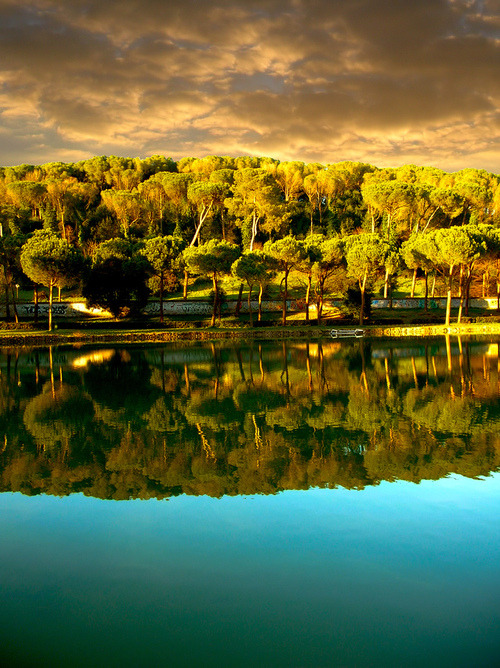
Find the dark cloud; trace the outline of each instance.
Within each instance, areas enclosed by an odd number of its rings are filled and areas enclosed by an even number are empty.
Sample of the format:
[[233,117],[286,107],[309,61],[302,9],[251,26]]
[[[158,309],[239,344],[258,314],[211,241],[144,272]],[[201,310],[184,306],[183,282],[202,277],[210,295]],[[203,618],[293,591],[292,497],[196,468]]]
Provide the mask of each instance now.
[[382,165],[418,162],[453,169],[474,165],[499,172],[499,130],[500,0],[225,0],[71,0],[0,0],[0,164],[79,158],[97,153],[140,155],[162,152],[177,158],[187,155],[257,153],[288,159],[331,161],[351,158]]

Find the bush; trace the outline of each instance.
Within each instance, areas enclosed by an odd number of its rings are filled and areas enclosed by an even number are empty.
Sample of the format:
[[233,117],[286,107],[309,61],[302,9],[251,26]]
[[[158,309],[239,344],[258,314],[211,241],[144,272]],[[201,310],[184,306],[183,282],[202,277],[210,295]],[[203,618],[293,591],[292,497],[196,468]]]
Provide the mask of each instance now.
[[443,324],[445,319],[444,316],[425,314],[417,315],[409,319],[409,324]]
[[481,323],[485,324],[492,323],[500,323],[500,315],[488,315],[486,316],[477,316],[475,320],[476,323]]
[[17,323],[13,322],[0,322],[0,330],[32,330],[36,329],[32,323],[22,322]]
[[[353,319],[359,319],[361,304],[361,291],[357,285],[355,286],[348,287],[342,304],[341,310],[344,316]],[[373,297],[373,293],[366,290],[365,294],[364,313],[363,315],[364,319],[369,320],[371,316],[371,301]]]

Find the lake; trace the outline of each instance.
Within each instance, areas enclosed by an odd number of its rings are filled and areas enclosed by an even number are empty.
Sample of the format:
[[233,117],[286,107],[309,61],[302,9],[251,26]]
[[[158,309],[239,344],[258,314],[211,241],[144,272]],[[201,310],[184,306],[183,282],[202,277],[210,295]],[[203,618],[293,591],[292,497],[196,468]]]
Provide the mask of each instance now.
[[117,345],[1,350],[0,355],[0,651],[1,666],[424,666],[496,666],[500,655],[500,380],[499,341],[444,338],[413,341],[229,342],[133,346]]

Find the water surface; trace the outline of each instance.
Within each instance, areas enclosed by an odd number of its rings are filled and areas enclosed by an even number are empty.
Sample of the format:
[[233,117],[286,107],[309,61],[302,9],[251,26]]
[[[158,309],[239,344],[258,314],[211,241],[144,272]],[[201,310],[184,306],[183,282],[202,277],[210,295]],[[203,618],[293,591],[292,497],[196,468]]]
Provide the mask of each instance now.
[[125,347],[4,351],[0,359],[1,420],[4,434],[1,450],[0,541],[0,658],[2,665],[23,666],[241,666],[494,666],[500,654],[500,527],[500,461],[498,343],[435,340],[416,344],[305,343],[199,346]]

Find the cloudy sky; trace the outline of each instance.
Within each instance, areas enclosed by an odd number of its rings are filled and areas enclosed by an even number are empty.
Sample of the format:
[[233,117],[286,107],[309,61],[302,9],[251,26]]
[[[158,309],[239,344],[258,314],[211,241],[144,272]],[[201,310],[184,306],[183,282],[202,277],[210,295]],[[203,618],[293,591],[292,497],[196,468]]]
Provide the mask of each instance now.
[[158,153],[177,159],[184,156],[225,155],[264,155],[286,160],[333,162],[356,159],[384,167],[410,163],[434,165],[449,170],[473,166],[500,173],[500,0],[26,0],[0,0],[0,165],[54,161],[73,161],[96,155],[146,156]]

